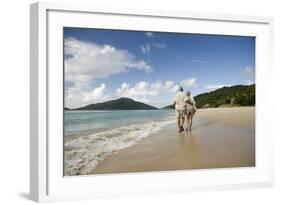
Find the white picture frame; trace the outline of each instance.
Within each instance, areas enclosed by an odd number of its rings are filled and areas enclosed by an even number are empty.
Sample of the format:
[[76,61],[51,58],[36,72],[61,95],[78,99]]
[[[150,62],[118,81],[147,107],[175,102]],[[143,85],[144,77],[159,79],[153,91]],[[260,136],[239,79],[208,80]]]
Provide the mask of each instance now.
[[[30,98],[30,116],[31,122],[30,133],[30,198],[38,202],[45,201],[83,199],[106,197],[187,192],[194,191],[216,190],[273,186],[273,134],[270,128],[273,113],[270,100],[271,94],[271,85],[270,81],[272,74],[273,18],[265,17],[175,11],[166,11],[114,8],[99,8],[94,5],[65,3],[43,3],[31,4],[30,21],[30,63],[31,67]],[[63,108],[60,104],[63,100],[63,74],[61,69],[63,58],[62,30],[63,26],[74,27],[101,28],[120,28],[130,30],[169,31],[215,34],[256,36],[256,80],[257,84],[256,91],[256,166],[252,168],[236,168],[201,170],[177,171],[103,175],[91,176],[63,177],[62,168],[63,164],[62,145],[62,116]],[[266,117],[268,121],[261,121]]]

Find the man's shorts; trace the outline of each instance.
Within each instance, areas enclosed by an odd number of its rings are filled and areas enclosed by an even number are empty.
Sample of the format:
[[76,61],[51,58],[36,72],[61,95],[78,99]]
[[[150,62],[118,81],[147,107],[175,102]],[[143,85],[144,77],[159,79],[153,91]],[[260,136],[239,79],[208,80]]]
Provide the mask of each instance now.
[[186,110],[185,109],[181,110],[179,109],[177,110],[176,111],[176,117],[179,118],[184,118],[186,113]]

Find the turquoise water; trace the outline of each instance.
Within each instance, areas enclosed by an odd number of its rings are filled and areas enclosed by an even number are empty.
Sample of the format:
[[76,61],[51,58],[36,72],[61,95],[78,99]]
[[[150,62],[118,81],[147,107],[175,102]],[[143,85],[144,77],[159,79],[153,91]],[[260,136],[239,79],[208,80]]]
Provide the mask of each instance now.
[[176,123],[174,111],[172,110],[124,110],[120,111],[65,111],[64,116],[65,135],[64,142],[64,174],[68,176],[89,174],[94,170],[99,163],[112,154],[136,144],[145,138],[150,136],[172,123]]
[[174,112],[171,110],[119,110],[117,111],[64,111],[64,128],[65,136],[72,135],[70,134],[75,134],[86,131],[91,131],[93,132],[101,130],[106,130],[128,125],[145,123],[151,121],[151,122],[155,121],[164,120],[174,115]]

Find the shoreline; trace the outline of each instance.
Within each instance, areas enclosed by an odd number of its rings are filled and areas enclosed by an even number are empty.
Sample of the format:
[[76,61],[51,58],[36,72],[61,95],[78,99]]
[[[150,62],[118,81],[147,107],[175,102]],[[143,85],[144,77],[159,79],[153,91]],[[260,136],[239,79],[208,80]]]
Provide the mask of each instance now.
[[100,132],[95,132],[87,134],[84,131],[80,134],[68,136],[68,137],[64,139],[64,174],[69,176],[76,175],[86,175],[91,173],[96,167],[99,163],[114,153],[118,153],[119,151],[130,147],[136,144],[146,138],[150,135],[160,130],[164,127],[170,124],[174,124],[174,120],[169,117],[156,121],[148,121],[144,123],[130,124],[126,126],[123,126],[112,129],[108,129]]
[[[70,111],[83,111],[87,112],[88,111],[99,112],[103,112],[120,111],[149,111],[166,110],[175,110],[170,108],[165,108],[159,107],[161,108],[153,109],[104,109],[106,110],[98,109],[90,109],[86,110],[72,109],[65,109],[63,110],[67,112]],[[235,105],[231,106],[230,104],[225,104],[218,107],[214,107],[200,108],[196,108],[199,110],[208,109],[212,109],[229,108],[238,108],[251,107],[255,107],[255,105],[245,105],[247,106]]]
[[149,136],[131,147],[123,149],[109,156],[98,164],[96,168],[89,174],[121,173],[132,172],[164,171],[196,169],[221,168],[244,167],[255,166],[255,107],[229,107],[227,108],[216,108],[198,109],[194,117],[193,128],[192,132],[188,132],[178,133],[176,124],[172,124]]

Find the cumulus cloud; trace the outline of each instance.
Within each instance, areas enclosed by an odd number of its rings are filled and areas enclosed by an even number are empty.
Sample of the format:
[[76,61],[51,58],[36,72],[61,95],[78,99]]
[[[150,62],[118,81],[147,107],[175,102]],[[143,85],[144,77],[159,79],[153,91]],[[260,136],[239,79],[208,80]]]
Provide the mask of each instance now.
[[174,93],[178,91],[179,91],[179,86],[178,85],[174,85],[171,90],[171,92],[175,92]]
[[105,78],[118,73],[127,72],[131,70],[139,70],[145,72],[151,72],[153,67],[143,60],[137,58],[131,53],[129,51],[116,48],[110,45],[101,45],[91,42],[80,41],[74,38],[66,38],[64,43],[65,43],[64,51],[66,56],[65,59],[65,81],[67,82],[66,89],[66,100],[67,106],[72,107],[80,106],[87,102],[96,102],[100,99],[104,99],[104,91],[106,87],[104,83],[98,88],[92,88],[92,84],[99,78]]
[[[158,80],[150,83],[145,81],[141,81],[133,85],[131,85],[128,83],[124,82],[120,87],[116,89],[115,96],[115,98],[120,97],[126,97],[131,98],[138,101],[145,102],[150,102],[156,98],[156,97],[174,93],[178,91],[180,86],[173,81],[169,80],[164,81]],[[190,78],[192,79],[183,80],[180,84],[186,89],[196,88],[198,85],[195,78]]]
[[186,89],[188,89],[197,88],[198,86],[196,78],[192,78],[190,79],[182,80],[180,83],[180,85],[184,87]]
[[123,83],[120,88],[117,89],[117,95],[119,96],[126,97],[130,97],[147,96],[154,96],[158,95],[158,89],[151,84],[147,83],[149,82],[142,81],[138,83],[136,83],[134,87],[130,88],[130,85],[126,83]]
[[[106,89],[106,84],[103,83],[96,87],[91,89],[81,89],[71,84],[67,87],[66,92],[66,99],[65,103],[66,107],[74,108],[87,105],[93,103],[103,102],[109,100],[116,99],[122,97],[127,97],[141,102],[148,103],[154,103],[154,105],[157,101],[159,105],[165,104],[167,102],[162,102],[161,98],[166,95],[172,95],[179,90],[179,85],[173,81],[169,80],[164,81],[160,80],[153,81],[155,82],[140,81],[132,85],[124,81],[119,87],[115,89],[110,91]],[[185,89],[193,87],[194,80],[191,79],[182,81],[188,84],[190,86],[185,86]]]
[[77,87],[71,87],[67,88],[66,92],[65,101],[65,106],[70,108],[74,108],[87,105],[92,103],[96,103],[105,101],[111,99],[110,93],[107,93],[106,89],[106,85],[104,83],[99,86],[94,88],[85,90]]
[[83,102],[90,102],[94,101],[96,102],[104,99],[105,98],[106,98],[104,91],[105,91],[106,86],[105,84],[101,84],[100,87],[95,88],[92,90],[88,92],[83,91]]
[[128,71],[131,69],[135,69],[147,72],[151,71],[152,69],[151,65],[147,64],[145,61],[136,59],[134,55],[126,50],[118,49],[110,45],[100,45],[90,42],[86,42],[82,41],[72,38],[66,38],[65,41],[65,54],[70,57],[65,58],[65,72],[67,80],[72,81],[76,84],[80,84],[84,85],[88,82],[97,78],[104,78],[109,76],[115,74]]
[[174,82],[169,80],[164,82],[160,81],[162,80],[158,80],[155,82],[150,83],[145,81],[141,81],[132,86],[128,83],[124,82],[120,87],[116,89],[116,97],[125,97],[132,98],[132,99],[144,102],[148,102],[148,98],[157,96],[162,92],[173,92],[174,86]]
[[151,52],[151,50],[155,48],[156,49],[166,49],[167,47],[165,44],[161,43],[148,43],[144,45],[142,45],[140,46],[141,52],[145,54],[147,54]]
[[174,82],[172,81],[168,81],[170,80],[166,81],[164,85],[164,89],[168,91],[172,91],[174,84]]

